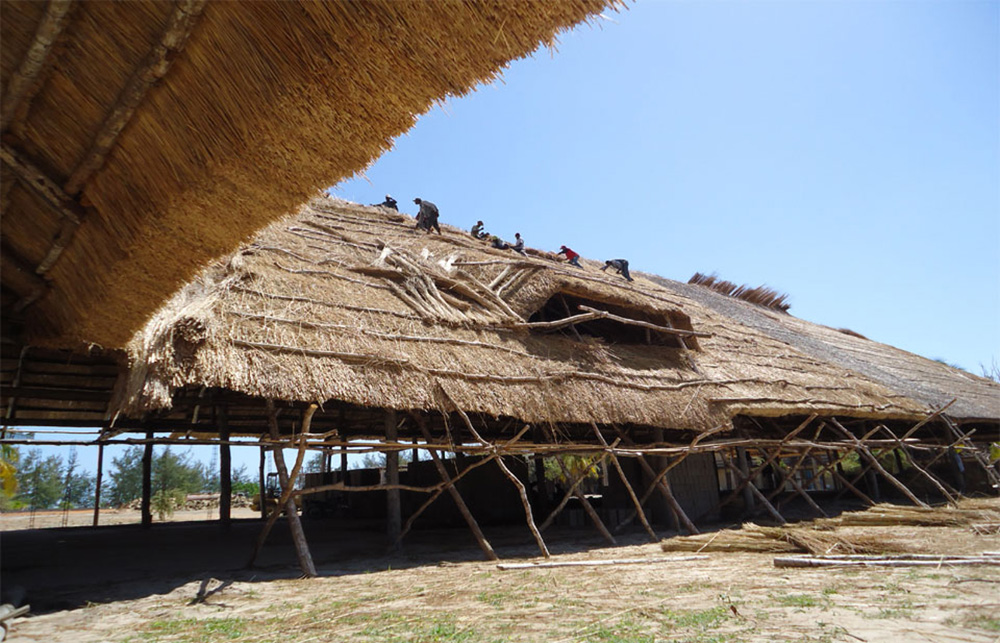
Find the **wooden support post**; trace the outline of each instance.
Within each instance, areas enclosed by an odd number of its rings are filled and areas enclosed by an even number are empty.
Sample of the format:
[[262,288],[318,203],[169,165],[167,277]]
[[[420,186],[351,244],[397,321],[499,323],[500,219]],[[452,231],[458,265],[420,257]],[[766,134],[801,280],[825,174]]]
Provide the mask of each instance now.
[[[438,471],[458,509],[470,528],[480,547],[488,560],[498,560],[498,557],[479,527],[478,523],[472,515],[443,464],[435,449],[429,447],[428,451]],[[433,441],[422,416],[416,415],[415,420],[428,445]]]
[[[572,493],[580,502],[583,508],[595,526],[605,539],[612,545],[616,545],[617,541],[603,523],[599,516],[585,496],[578,488],[574,488]],[[557,456],[555,460],[560,468],[564,476],[568,480],[571,478],[570,473],[561,459]]]
[[419,461],[419,450],[416,446],[420,443],[417,438],[413,438],[412,443],[413,441],[414,447],[411,451],[411,462],[415,463]]
[[93,526],[98,526],[99,522],[101,495],[101,491],[103,475],[104,444],[98,445],[98,452],[97,469],[95,485],[95,498],[94,507]]
[[[540,531],[544,531],[550,526],[572,497],[575,497],[576,490],[586,477],[586,472],[583,472],[573,479],[563,497],[557,505],[549,514],[545,521],[539,527]],[[610,446],[611,449],[615,449],[622,438],[617,438]],[[598,462],[602,462],[608,456],[609,452],[605,452],[599,457]]]
[[495,460],[501,470],[517,489],[525,511],[525,518],[528,526],[543,556],[547,558],[551,555],[534,521],[531,508],[524,485],[503,462],[502,452],[482,438],[463,409],[459,407],[443,387],[439,389],[462,419],[466,427],[477,441],[484,446],[492,449],[497,456]]
[[[653,477],[653,481],[642,498],[639,499],[641,505],[654,490],[658,490],[670,506],[684,527],[691,534],[699,534],[700,532],[677,501],[666,477],[669,471],[675,467],[689,455],[689,450],[665,467],[657,474],[647,462],[644,455],[640,454],[636,459],[647,474]],[[634,446],[634,444],[619,427],[615,426],[615,430],[627,446]],[[700,440],[715,431],[710,431],[695,437],[690,446],[695,446]],[[623,523],[632,518],[631,513]]]
[[736,452],[739,469],[743,478],[747,482],[744,486],[743,495],[744,504],[746,513],[752,514],[755,508],[753,494],[749,488],[751,478],[749,468],[749,463],[747,454],[745,448],[737,447]]
[[[290,476],[285,464],[282,448],[279,444],[271,448],[282,491],[281,497],[272,517],[262,531],[250,562],[252,564],[269,531],[283,507],[289,524],[301,569],[306,577],[315,577],[317,574],[299,517],[295,501],[292,497],[293,486],[304,459],[306,443],[305,437],[317,406],[313,403],[307,410],[303,422],[298,456],[291,475]],[[267,403],[269,433],[272,440],[276,441],[280,440],[277,410],[272,399],[268,398]]]
[[[910,466],[918,473],[934,485],[947,501],[954,506],[957,506],[957,500],[945,487],[942,481],[918,464],[912,456],[912,451],[906,447],[905,443],[899,438],[885,425],[881,425],[881,429],[886,433],[896,442],[897,448],[893,450],[896,455],[897,461],[899,463],[899,453],[901,449],[908,454],[910,461]],[[901,461],[899,467],[902,472]]]
[[944,423],[952,434],[957,439],[956,443],[960,443],[967,448],[977,462],[983,469],[990,483],[1000,496],[1000,461],[994,464],[990,464],[989,459],[975,445],[969,438],[975,429],[965,434],[964,435],[949,417],[942,415],[941,418]]
[[219,453],[219,478],[220,484],[219,517],[221,527],[225,530],[231,528],[232,484],[231,473],[232,469],[231,462],[230,432],[228,424],[228,409],[224,403],[217,410],[218,433],[220,438]]
[[[635,507],[641,522],[651,539],[651,542],[659,542],[659,538],[649,523],[640,503],[626,475],[614,453],[609,450],[609,457],[629,495]],[[591,421],[591,425],[595,434],[599,441],[606,449],[611,449],[595,423]]]
[[868,448],[861,443],[857,438],[846,429],[835,419],[831,417],[830,421],[835,428],[846,438],[853,443],[861,455],[868,459],[874,468],[888,481],[895,486],[908,498],[918,506],[924,508],[930,508],[927,504],[919,500],[909,489],[893,476],[884,469],[877,459]]
[[[385,451],[386,465],[386,483],[391,486],[386,490],[386,531],[390,547],[397,551],[401,550],[401,544],[399,538],[402,528],[400,491],[398,487],[399,483],[399,456],[396,450]],[[384,419],[385,437],[388,442],[396,443],[398,436],[396,413],[393,409],[386,409]]]
[[[870,467],[866,467],[864,474],[867,489],[876,502],[881,502],[881,497],[880,490],[877,478],[874,469]],[[857,450],[860,458],[860,449]]]
[[259,506],[262,520],[268,518],[266,499],[266,478],[265,474],[266,454],[266,447],[262,445],[259,449],[259,489],[258,493],[259,501]]
[[[747,481],[747,485],[756,498],[760,501],[771,516],[781,524],[786,524],[785,520],[781,515],[751,481]],[[726,466],[740,476],[744,475],[742,471],[726,457],[725,453],[722,453],[722,460]]]
[[153,432],[146,432],[147,441],[144,447],[142,463],[142,487],[141,510],[141,524],[144,529],[150,528],[152,523],[151,504],[151,482],[152,468],[153,446]]

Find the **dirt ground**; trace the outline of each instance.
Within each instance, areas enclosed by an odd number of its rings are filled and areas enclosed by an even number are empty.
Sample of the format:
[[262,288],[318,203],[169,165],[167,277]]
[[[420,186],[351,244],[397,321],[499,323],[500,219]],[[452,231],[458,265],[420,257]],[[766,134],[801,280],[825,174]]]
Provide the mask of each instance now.
[[[184,573],[176,562],[174,575],[142,568],[97,592],[76,582],[70,567],[60,560],[51,563],[65,573],[63,597],[74,596],[78,605],[16,620],[8,640],[43,643],[55,642],[240,641],[302,643],[315,641],[482,642],[509,641],[651,643],[655,641],[703,643],[784,641],[819,642],[1000,642],[1000,566],[955,567],[786,569],[773,566],[775,554],[714,552],[692,561],[688,553],[667,553],[641,533],[626,534],[617,548],[578,532],[547,532],[554,560],[645,559],[643,564],[502,570],[493,562],[484,562],[466,532],[415,532],[402,555],[386,556],[377,531],[334,535],[329,525],[313,525],[308,532],[321,577],[297,579],[290,543],[277,533],[266,564],[252,572],[218,558],[215,567]],[[957,527],[871,527],[928,553],[969,554],[1000,550],[1000,537]],[[171,547],[190,548],[195,534],[211,547],[203,526],[163,525],[156,545],[141,541],[142,551],[176,557]],[[541,561],[536,550],[525,545],[525,533],[485,530],[504,562]],[[4,533],[5,577],[29,573],[18,538],[39,539],[37,532]],[[137,528],[119,527],[106,530],[53,529],[53,548],[84,533],[139,534]],[[219,547],[224,554],[238,540],[242,561],[243,546],[256,532],[259,522],[245,521]],[[125,548],[118,551],[120,566],[135,565]]]
[[[93,525],[93,509],[10,512],[0,513],[0,532],[5,531],[67,527],[88,527]],[[138,510],[120,509],[101,509],[99,516],[99,525],[140,524],[142,515]],[[161,521],[155,517],[154,522],[184,522],[204,520],[217,520],[219,516],[218,507],[196,511],[178,511]],[[260,514],[248,508],[234,508],[231,513],[233,518],[253,518]]]

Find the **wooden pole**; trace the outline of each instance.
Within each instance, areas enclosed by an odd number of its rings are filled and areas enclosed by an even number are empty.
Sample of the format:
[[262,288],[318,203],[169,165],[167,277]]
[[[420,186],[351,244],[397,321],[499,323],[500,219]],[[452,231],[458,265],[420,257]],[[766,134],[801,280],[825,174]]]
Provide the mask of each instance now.
[[737,446],[736,453],[739,469],[745,482],[743,491],[743,495],[745,510],[748,514],[752,514],[755,508],[753,493],[749,490],[750,478],[749,463],[746,449]]
[[225,403],[217,408],[217,416],[219,436],[222,441],[219,446],[219,471],[220,489],[219,512],[220,525],[225,531],[231,527],[232,488],[231,469],[231,449],[229,444],[230,434],[228,423],[228,410]]
[[872,465],[881,475],[898,489],[917,506],[924,508],[930,508],[927,504],[919,500],[909,489],[893,476],[885,470],[874,455],[852,434],[846,429],[835,419],[831,417],[830,421],[835,428],[846,438],[854,443],[860,454],[869,460]]
[[[402,523],[400,489],[391,487],[386,492],[386,527],[388,540],[391,549],[397,551],[401,550],[400,536]],[[388,485],[399,485],[399,456],[396,450],[385,451],[386,465],[386,481]],[[384,424],[386,441],[396,442],[398,437],[398,430],[395,410],[387,409],[384,416]]]
[[[748,481],[747,485],[756,498],[760,501],[771,516],[781,524],[786,524],[786,520],[781,515],[752,482]],[[722,458],[723,463],[730,469],[740,476],[744,475],[737,465],[733,464],[724,452]]]
[[[677,501],[666,478],[669,471],[675,467],[689,455],[691,451],[687,451],[678,458],[665,467],[657,475],[641,453],[636,459],[647,474],[653,477],[653,481],[640,501],[640,505],[654,490],[658,490],[670,506],[680,521],[690,534],[699,534],[700,532]],[[616,425],[615,430],[626,444],[634,447],[634,442]],[[716,431],[710,431],[696,437],[689,446],[694,447],[701,439]],[[631,515],[625,520],[631,520]]]
[[[587,476],[585,471],[576,477],[569,486],[563,497],[557,505],[549,514],[545,521],[539,527],[540,531],[544,531],[550,526],[572,497],[575,497],[575,491]],[[617,437],[611,444],[610,448],[614,449],[622,439]],[[602,462],[608,455],[608,451],[599,456],[598,462]]]
[[493,452],[497,454],[496,461],[501,470],[517,489],[525,512],[525,516],[528,527],[532,534],[541,553],[546,558],[550,557],[549,551],[534,521],[532,512],[523,483],[510,470],[503,461],[502,452],[487,442],[477,431],[465,411],[458,406],[443,387],[439,388],[452,405],[476,440],[485,447],[491,447]]
[[902,450],[909,454],[910,466],[936,487],[939,491],[951,505],[957,506],[957,499],[947,490],[939,479],[919,465],[912,456],[912,451],[906,448],[905,444],[885,425],[881,425],[881,429],[890,436],[890,438],[896,441],[898,448],[893,450],[899,463],[900,473],[902,472],[901,462],[899,459],[899,451]]
[[146,436],[149,441],[145,444],[142,462],[142,488],[141,511],[141,524],[144,529],[150,528],[152,524],[151,503],[151,482],[152,468],[153,446],[152,440],[153,436],[153,432],[147,432]]
[[[307,410],[303,422],[298,456],[291,477],[287,472],[281,446],[273,447],[272,453],[282,490],[282,496],[274,513],[274,520],[269,520],[261,534],[260,545],[265,538],[270,527],[276,520],[282,506],[284,507],[303,574],[308,577],[315,577],[317,574],[299,517],[295,502],[291,496],[294,482],[304,458],[306,444],[305,437],[317,406],[313,403]],[[278,412],[272,399],[268,398],[267,403],[269,431],[271,439],[279,440]],[[255,548],[254,559],[258,552]]]
[[[651,539],[651,542],[658,542],[660,539],[650,525],[639,501],[626,475],[614,453],[610,453],[610,459],[630,497],[635,507],[641,522]],[[609,446],[595,423],[591,421],[591,425],[600,443],[606,448]]]
[[[446,488],[454,501],[460,513],[466,521],[484,554],[488,560],[498,560],[498,557],[479,527],[478,523],[472,515],[443,464],[435,449],[429,448],[428,450],[441,478],[447,484]],[[416,416],[418,427],[429,445],[433,441],[422,417]]]
[[262,520],[268,518],[266,499],[267,501],[266,492],[265,466],[266,462],[266,447],[261,446],[259,453],[259,506]]
[[[598,530],[610,544],[617,545],[617,541],[604,524],[585,496],[578,488],[574,487],[572,492],[579,501],[593,523]],[[570,480],[571,477],[569,472],[561,458],[557,457],[555,459],[566,480]],[[553,439],[555,439],[555,435],[553,430]]]
[[99,522],[100,506],[101,492],[103,473],[104,444],[98,446],[98,454],[97,469],[95,487],[95,498],[94,507],[93,526],[98,526]]

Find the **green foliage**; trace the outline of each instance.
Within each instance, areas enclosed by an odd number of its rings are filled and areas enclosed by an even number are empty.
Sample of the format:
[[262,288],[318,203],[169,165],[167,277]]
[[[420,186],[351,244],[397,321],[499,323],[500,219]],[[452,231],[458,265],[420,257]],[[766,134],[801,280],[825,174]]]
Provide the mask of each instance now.
[[38,509],[44,509],[55,508],[63,497],[62,459],[54,454],[43,458],[41,450],[36,448],[29,451],[23,459],[17,473],[17,479],[19,490],[17,497],[17,504]]
[[112,467],[109,473],[110,482],[109,487],[108,500],[112,506],[121,506],[141,496],[142,490],[142,465],[143,447],[134,446],[126,449],[120,457],[113,458]]
[[160,489],[153,494],[150,500],[151,509],[157,514],[159,520],[162,521],[173,514],[177,507],[183,506],[186,496],[185,491],[178,489],[174,489],[170,490]]
[[5,510],[11,508],[18,487],[17,472],[17,466],[19,458],[19,453],[17,449],[11,445],[4,444],[0,446],[0,510]]
[[[349,467],[352,469],[384,468],[386,461],[385,455],[378,452],[364,454],[360,464]],[[399,465],[408,464],[412,459],[412,451],[399,451]]]
[[246,465],[241,465],[232,471],[231,476],[231,487],[234,494],[242,493],[248,497],[252,498],[259,495],[259,483],[256,477],[247,472]]
[[64,508],[75,508],[88,507],[93,505],[95,486],[95,478],[84,471],[78,471],[77,464],[77,453],[75,447],[71,447],[64,470],[63,485],[63,497],[60,505]]
[[[544,462],[546,478],[560,483],[564,485],[568,485],[582,474],[586,478],[597,479],[600,475],[596,457],[590,457],[571,455],[562,455],[546,458]],[[569,480],[563,472],[564,466],[569,475]],[[558,464],[561,460],[563,467]]]
[[[217,465],[207,465],[193,460],[190,452],[178,453],[167,447],[158,453],[154,450],[152,461],[152,477],[151,486],[154,491],[168,491],[179,490],[186,494],[202,492],[218,492],[219,488]],[[121,506],[142,496],[142,469],[143,447],[129,447],[120,457],[112,459],[112,468],[109,474],[110,481],[108,497],[112,506]],[[251,485],[256,493],[257,484],[250,482],[249,476],[245,476],[245,470],[240,468],[241,482]]]

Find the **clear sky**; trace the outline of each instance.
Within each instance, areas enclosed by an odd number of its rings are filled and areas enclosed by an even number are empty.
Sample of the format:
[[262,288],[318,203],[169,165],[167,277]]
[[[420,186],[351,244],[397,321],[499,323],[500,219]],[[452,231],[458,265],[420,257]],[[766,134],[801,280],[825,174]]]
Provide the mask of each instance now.
[[[413,215],[415,196],[438,204],[443,222],[467,228],[481,218],[489,230],[509,240],[519,231],[529,246],[551,250],[565,244],[592,259],[626,257],[634,268],[685,282],[695,272],[715,272],[728,281],[770,286],[790,295],[791,314],[822,324],[853,329],[872,339],[979,373],[1000,361],[1000,3],[996,1],[806,1],[675,2],[640,0],[621,12],[563,35],[557,52],[542,51],[511,66],[500,82],[434,108],[362,177],[334,186],[333,194],[360,203],[377,203],[389,192]],[[256,472],[256,449],[235,449],[234,462]],[[80,449],[81,462],[93,471],[97,449]]]

